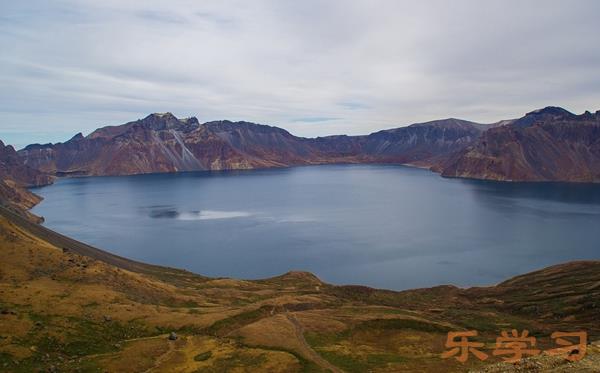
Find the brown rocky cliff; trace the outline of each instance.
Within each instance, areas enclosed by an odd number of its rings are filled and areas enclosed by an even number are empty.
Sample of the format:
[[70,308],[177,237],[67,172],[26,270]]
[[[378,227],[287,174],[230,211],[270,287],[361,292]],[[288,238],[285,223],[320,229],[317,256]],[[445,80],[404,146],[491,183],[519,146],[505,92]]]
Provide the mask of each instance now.
[[19,156],[15,150],[11,145],[6,145],[0,140],[0,179],[10,179],[19,184],[26,187],[33,186],[40,186],[52,183],[52,177],[49,175],[27,166]]
[[8,207],[35,221],[39,221],[41,219],[25,212],[41,201],[41,198],[28,190],[26,187],[46,185],[52,183],[53,177],[25,165],[13,147],[0,141],[0,205]]
[[600,111],[593,114],[587,112],[581,115],[576,115],[560,108],[548,107],[530,113],[506,125],[488,130],[473,144],[449,158],[440,168],[443,176],[509,181],[557,181],[580,182],[600,182]]

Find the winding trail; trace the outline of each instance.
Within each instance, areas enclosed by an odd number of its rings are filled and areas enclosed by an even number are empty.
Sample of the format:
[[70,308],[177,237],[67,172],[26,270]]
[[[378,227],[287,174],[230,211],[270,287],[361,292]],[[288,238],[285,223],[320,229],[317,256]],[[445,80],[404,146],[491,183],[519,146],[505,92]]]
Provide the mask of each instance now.
[[[168,351],[158,357],[154,362],[153,366],[142,372],[143,373],[149,373],[161,368],[161,365],[169,359],[177,349],[176,349],[175,345],[175,341],[169,341],[171,340],[167,341],[168,345]],[[185,344],[187,344],[187,340],[185,340]]]
[[344,371],[335,366],[325,359],[314,350],[312,348],[307,342],[304,336],[304,329],[300,322],[296,318],[293,313],[286,313],[286,317],[293,325],[295,330],[295,334],[298,340],[300,341],[304,355],[322,368],[330,371],[334,373],[344,373]]
[[[161,335],[151,336],[145,337],[141,337],[129,339],[122,340],[117,343],[121,344],[125,344],[131,342],[145,340],[157,339],[164,338],[166,339],[168,336],[168,334],[165,334]],[[118,351],[109,352],[86,355],[81,358],[85,359],[92,359],[102,357],[114,356],[119,354],[123,351],[122,350],[118,350]]]

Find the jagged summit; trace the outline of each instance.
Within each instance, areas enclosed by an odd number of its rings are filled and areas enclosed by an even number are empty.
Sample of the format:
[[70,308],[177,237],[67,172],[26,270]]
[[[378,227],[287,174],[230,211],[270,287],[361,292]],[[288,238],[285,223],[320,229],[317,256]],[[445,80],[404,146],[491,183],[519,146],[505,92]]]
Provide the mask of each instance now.
[[147,124],[156,123],[160,123],[175,122],[180,120],[176,117],[176,116],[169,112],[165,112],[167,113],[152,113],[145,117],[135,122],[137,122]]
[[216,120],[218,121],[213,121],[207,122],[202,125],[212,130],[219,131],[251,130],[262,132],[274,131],[291,136],[292,136],[289,132],[284,129],[277,127],[267,125],[244,121]]
[[84,137],[82,133],[80,132],[78,133],[72,137],[69,141],[73,141],[80,140],[84,139]]
[[147,117],[152,117],[169,118],[173,118],[178,119],[170,112],[165,112],[161,113],[157,112],[158,113],[152,113]]
[[148,129],[157,130],[174,129],[179,130],[183,130],[190,126],[198,126],[199,124],[197,118],[188,118],[180,119],[171,113],[167,112],[165,113],[155,113],[151,114],[144,118],[134,122],[134,125],[138,125]]
[[511,123],[491,129],[483,133],[475,143],[449,159],[446,163],[442,172],[442,176],[513,181],[539,181],[600,182],[600,148],[597,144],[600,134],[600,116],[587,113],[576,115],[562,108],[550,106],[529,113]]
[[544,121],[559,119],[571,119],[577,117],[576,115],[560,107],[552,106],[547,107],[543,108],[532,111],[528,113],[523,117],[515,121],[513,125],[520,127],[527,127],[539,122]]
[[184,123],[191,124],[195,124],[193,123],[200,124],[197,118],[193,116],[190,117],[178,118],[171,112],[166,112],[162,113],[152,113],[139,121],[154,121],[154,120],[170,122],[173,121],[178,121]]
[[197,118],[193,116],[192,117],[182,118],[181,121],[189,125],[198,125],[200,124]]
[[574,115],[574,114],[563,108],[555,106],[546,106],[548,107],[541,108],[530,112],[525,115],[544,115],[565,116],[570,116]]

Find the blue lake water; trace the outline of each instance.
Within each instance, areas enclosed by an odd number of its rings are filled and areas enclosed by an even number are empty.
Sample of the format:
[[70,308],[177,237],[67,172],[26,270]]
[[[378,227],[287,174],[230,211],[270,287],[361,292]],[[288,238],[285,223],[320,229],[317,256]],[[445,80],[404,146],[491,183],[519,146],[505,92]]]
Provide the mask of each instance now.
[[600,185],[502,183],[447,179],[425,170],[400,166],[372,165],[334,165],[234,172],[207,172],[62,179],[52,186],[35,189],[45,200],[32,211],[45,217],[47,227],[113,253],[145,262],[188,269],[204,275],[254,279],[278,275],[290,270],[309,270],[328,282],[338,284],[359,284],[392,289],[403,289],[444,284],[467,286],[494,284],[515,275],[565,261],[600,258]]

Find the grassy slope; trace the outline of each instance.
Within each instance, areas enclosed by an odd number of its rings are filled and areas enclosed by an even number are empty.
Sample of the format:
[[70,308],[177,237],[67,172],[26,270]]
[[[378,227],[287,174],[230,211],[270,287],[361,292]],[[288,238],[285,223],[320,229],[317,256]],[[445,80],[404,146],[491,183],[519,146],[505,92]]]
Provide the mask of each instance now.
[[[121,372],[138,371],[216,372],[231,371],[303,372],[337,371],[459,372],[471,369],[508,369],[507,364],[486,366],[472,358],[467,365],[439,358],[448,330],[480,330],[481,340],[491,344],[502,328],[528,328],[543,342],[552,331],[586,328],[596,340],[600,335],[600,262],[578,262],[550,268],[512,279],[495,287],[462,289],[447,286],[401,292],[384,291],[354,286],[343,287],[327,285],[309,273],[295,272],[262,281],[212,279],[179,270],[143,264],[112,255],[57,234],[0,208],[0,371],[23,372],[55,368],[59,371]],[[579,371],[599,371],[597,347],[590,347],[590,356],[578,365]],[[547,361],[543,367],[572,368],[560,360]],[[174,330],[180,338],[171,342],[166,336]]]

